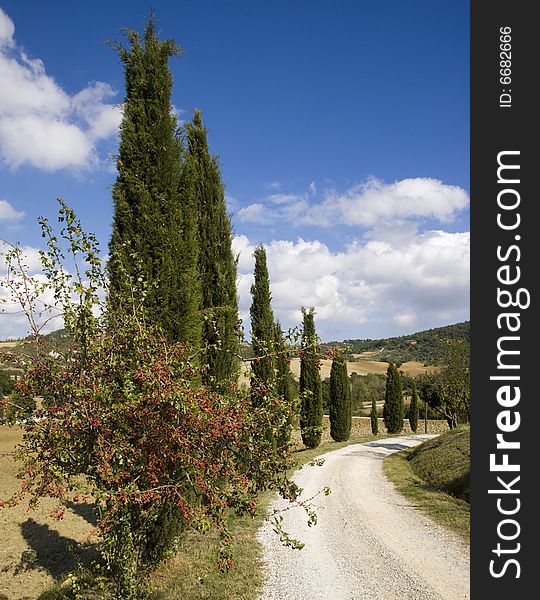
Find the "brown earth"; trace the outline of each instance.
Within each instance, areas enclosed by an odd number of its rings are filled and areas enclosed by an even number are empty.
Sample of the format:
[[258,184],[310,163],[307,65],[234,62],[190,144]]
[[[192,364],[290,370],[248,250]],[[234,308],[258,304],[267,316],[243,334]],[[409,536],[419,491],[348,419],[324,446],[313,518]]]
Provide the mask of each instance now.
[[[56,505],[52,499],[43,499],[35,509],[30,509],[26,501],[14,507],[0,507],[0,600],[34,600],[57,579],[67,572],[74,570],[81,561],[85,562],[97,558],[93,545],[95,539],[92,534],[94,527],[89,521],[94,521],[89,504],[80,504],[67,509],[63,521],[55,522],[49,515]],[[15,447],[22,440],[22,429],[15,427],[0,426],[0,499],[4,500],[20,489],[20,481],[15,477],[19,466],[13,459],[12,454]]]

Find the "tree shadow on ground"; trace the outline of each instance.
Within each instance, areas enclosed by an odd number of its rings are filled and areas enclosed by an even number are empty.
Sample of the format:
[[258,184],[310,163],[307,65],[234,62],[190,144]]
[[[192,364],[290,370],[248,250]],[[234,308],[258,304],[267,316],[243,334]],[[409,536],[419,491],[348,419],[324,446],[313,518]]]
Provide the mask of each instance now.
[[81,544],[70,538],[62,536],[47,525],[41,525],[31,518],[21,524],[21,532],[30,548],[22,553],[19,564],[15,568],[15,572],[19,573],[39,569],[45,569],[56,579],[69,572],[75,570],[79,564],[88,564],[93,560],[97,560],[99,556],[95,546]]
[[397,451],[405,449],[409,447],[407,444],[395,443],[386,443],[382,441],[377,441],[369,442],[365,443],[366,446],[373,447],[379,447],[384,448],[390,450],[395,450]]
[[75,503],[70,501],[66,505],[66,507],[82,518],[94,527],[97,527],[98,518],[96,509],[94,504],[90,503]]

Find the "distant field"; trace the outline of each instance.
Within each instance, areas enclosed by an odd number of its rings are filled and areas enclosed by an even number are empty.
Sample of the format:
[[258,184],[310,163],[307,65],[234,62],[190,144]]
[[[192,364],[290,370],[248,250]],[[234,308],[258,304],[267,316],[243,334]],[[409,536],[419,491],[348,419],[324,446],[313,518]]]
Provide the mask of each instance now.
[[[388,367],[388,363],[379,361],[368,360],[364,360],[360,362],[347,362],[348,374],[355,373],[362,375],[366,375],[371,373],[380,374],[386,374]],[[424,367],[422,363],[410,361],[400,365],[399,370],[410,376],[415,376],[432,371],[435,367]],[[330,373],[332,361],[328,359],[321,360],[320,374],[322,379],[330,377]],[[291,370],[297,379],[300,373],[300,360],[296,358],[291,360]]]
[[[385,362],[370,360],[365,360],[358,362],[348,362],[347,367],[349,375],[352,373],[356,373],[360,375],[366,375],[371,373],[378,374],[386,374],[389,363]],[[425,367],[422,363],[414,361],[410,361],[400,365],[399,370],[410,376],[415,377],[421,374],[432,372],[438,367],[429,366]],[[330,377],[330,373],[332,361],[324,358],[321,362],[320,375],[323,380]],[[300,373],[300,358],[292,358],[290,366],[294,377],[298,380]],[[244,375],[249,365],[248,361],[243,363],[240,382],[243,386],[249,384],[248,378]]]
[[19,343],[16,341],[0,341],[0,348],[10,348],[14,347]]
[[366,351],[361,353],[353,354],[352,355],[353,358],[358,359],[366,359],[375,356],[379,354],[384,350],[382,349],[374,351]]

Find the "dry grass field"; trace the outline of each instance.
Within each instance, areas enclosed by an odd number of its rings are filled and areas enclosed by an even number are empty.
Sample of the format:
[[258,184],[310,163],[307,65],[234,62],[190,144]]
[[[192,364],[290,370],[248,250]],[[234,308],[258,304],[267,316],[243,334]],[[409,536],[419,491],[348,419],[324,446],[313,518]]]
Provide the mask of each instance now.
[[3,348],[12,348],[16,346],[18,342],[14,341],[0,341],[0,349]]
[[[34,600],[58,578],[65,572],[75,569],[78,563],[97,558],[92,549],[92,535],[93,526],[88,522],[92,520],[88,505],[78,505],[66,511],[65,519],[56,523],[49,515],[55,505],[52,500],[46,499],[41,502],[36,509],[29,509],[27,501],[15,507],[0,507],[0,600]],[[13,450],[22,438],[22,429],[14,427],[0,426],[0,499],[4,500],[20,488],[20,482],[16,477],[18,466],[12,458]]]
[[[354,372],[360,375],[366,375],[371,373],[378,374],[386,374],[389,363],[380,361],[370,360],[363,360],[356,362],[348,362],[347,367],[349,375]],[[413,377],[426,373],[433,372],[438,367],[430,366],[424,366],[421,362],[409,361],[402,364],[398,369],[406,375]],[[321,362],[320,375],[323,380],[330,377],[330,373],[332,361],[324,358]],[[300,358],[292,358],[290,365],[294,378],[298,380],[300,373]],[[245,374],[249,366],[249,362],[244,362],[240,379],[240,385],[249,385],[249,380]]]

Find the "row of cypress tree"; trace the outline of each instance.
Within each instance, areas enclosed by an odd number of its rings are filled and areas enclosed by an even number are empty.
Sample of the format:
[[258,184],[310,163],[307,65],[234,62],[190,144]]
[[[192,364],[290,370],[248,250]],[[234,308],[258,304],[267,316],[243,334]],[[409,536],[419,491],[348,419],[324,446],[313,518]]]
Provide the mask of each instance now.
[[[150,18],[142,37],[132,29],[127,32],[129,47],[116,46],[124,66],[126,89],[117,162],[118,175],[112,191],[114,206],[113,230],[109,248],[109,301],[111,310],[126,310],[126,299],[143,303],[145,319],[161,328],[171,341],[188,343],[199,354],[207,385],[216,387],[237,377],[239,366],[239,326],[236,284],[236,261],[232,251],[232,230],[226,207],[218,159],[211,155],[201,112],[196,110],[191,121],[180,129],[171,104],[172,80],[168,60],[183,51],[173,40],[158,40],[154,18]],[[292,384],[286,345],[280,325],[274,322],[265,249],[261,245],[255,249],[255,278],[251,291],[253,299],[250,312],[254,355],[252,389],[253,404],[261,402],[270,387],[275,386],[278,396],[292,406]],[[320,443],[322,432],[322,392],[313,309],[303,309],[303,327],[300,384],[300,423],[304,445],[313,448]],[[351,427],[351,400],[345,361],[342,356],[333,360],[330,387],[331,436],[338,442],[349,438]],[[386,427],[391,434],[400,431],[403,423],[403,400],[398,370],[392,364],[388,371],[384,416]]]
[[[278,379],[285,387],[278,392],[279,397],[287,400],[289,407],[292,400],[291,376],[279,323],[275,325],[272,311],[269,278],[265,251],[262,245],[255,248],[255,266],[254,283],[251,288],[252,300],[251,310],[252,341],[255,360],[253,365],[251,382],[252,396],[255,405],[267,399],[278,369]],[[303,322],[299,391],[300,397],[300,425],[303,444],[310,448],[316,448],[320,443],[323,429],[322,384],[319,369],[320,365],[314,319],[314,309],[302,308]],[[330,375],[329,405],[330,435],[336,441],[346,441],[350,437],[352,422],[352,411],[351,390],[344,353],[337,353],[333,360]],[[389,364],[387,375],[383,418],[388,433],[399,433],[403,429],[404,411],[403,393],[400,374],[394,364]],[[409,412],[409,421],[413,433],[418,429],[418,397],[414,384]],[[374,436],[378,433],[377,405],[373,399],[371,410],[371,426]]]
[[231,247],[232,233],[226,207],[218,160],[210,154],[201,112],[196,109],[192,121],[180,129],[171,104],[172,80],[168,60],[183,51],[173,40],[158,40],[155,23],[151,17],[142,37],[132,29],[127,32],[129,47],[116,46],[124,66],[126,90],[120,133],[120,145],[117,161],[118,175],[112,191],[114,206],[113,230],[109,248],[109,301],[111,310],[126,310],[127,298],[142,304],[147,322],[158,325],[171,341],[188,343],[199,353],[207,384],[216,386],[237,376],[239,363],[238,306],[236,287],[236,262]]
[[254,274],[254,282],[251,287],[252,303],[250,309],[252,345],[254,357],[252,364],[251,385],[251,394],[253,405],[258,406],[265,402],[271,401],[273,396],[277,397],[283,404],[286,416],[281,428],[273,437],[275,444],[281,447],[289,441],[295,414],[293,380],[289,365],[290,352],[283,331],[279,322],[275,322],[271,304],[270,282],[268,270],[266,252],[263,246],[259,245],[254,252],[255,263]]
[[[232,232],[224,197],[224,190],[217,158],[211,155],[201,112],[196,110],[191,121],[180,128],[171,103],[173,81],[168,62],[183,51],[173,40],[159,40],[155,20],[151,17],[142,36],[132,30],[127,30],[128,48],[117,44],[116,49],[124,65],[126,90],[117,161],[118,175],[112,191],[114,207],[113,229],[109,249],[109,304],[112,311],[131,310],[130,303],[142,304],[144,318],[148,323],[158,326],[171,341],[188,343],[198,354],[205,373],[205,383],[217,388],[238,376],[239,326],[236,284],[236,261],[231,248]],[[279,323],[274,323],[265,250],[261,245],[255,251],[256,266],[251,312],[253,347],[257,359],[253,365],[253,401],[258,404],[272,384],[285,403],[292,404],[293,388],[285,340]],[[311,429],[309,445],[317,444],[322,430],[322,403],[320,377],[316,376],[316,339],[312,310],[304,314],[304,344],[308,352],[302,365],[301,387],[310,398],[309,407],[304,413]]]

